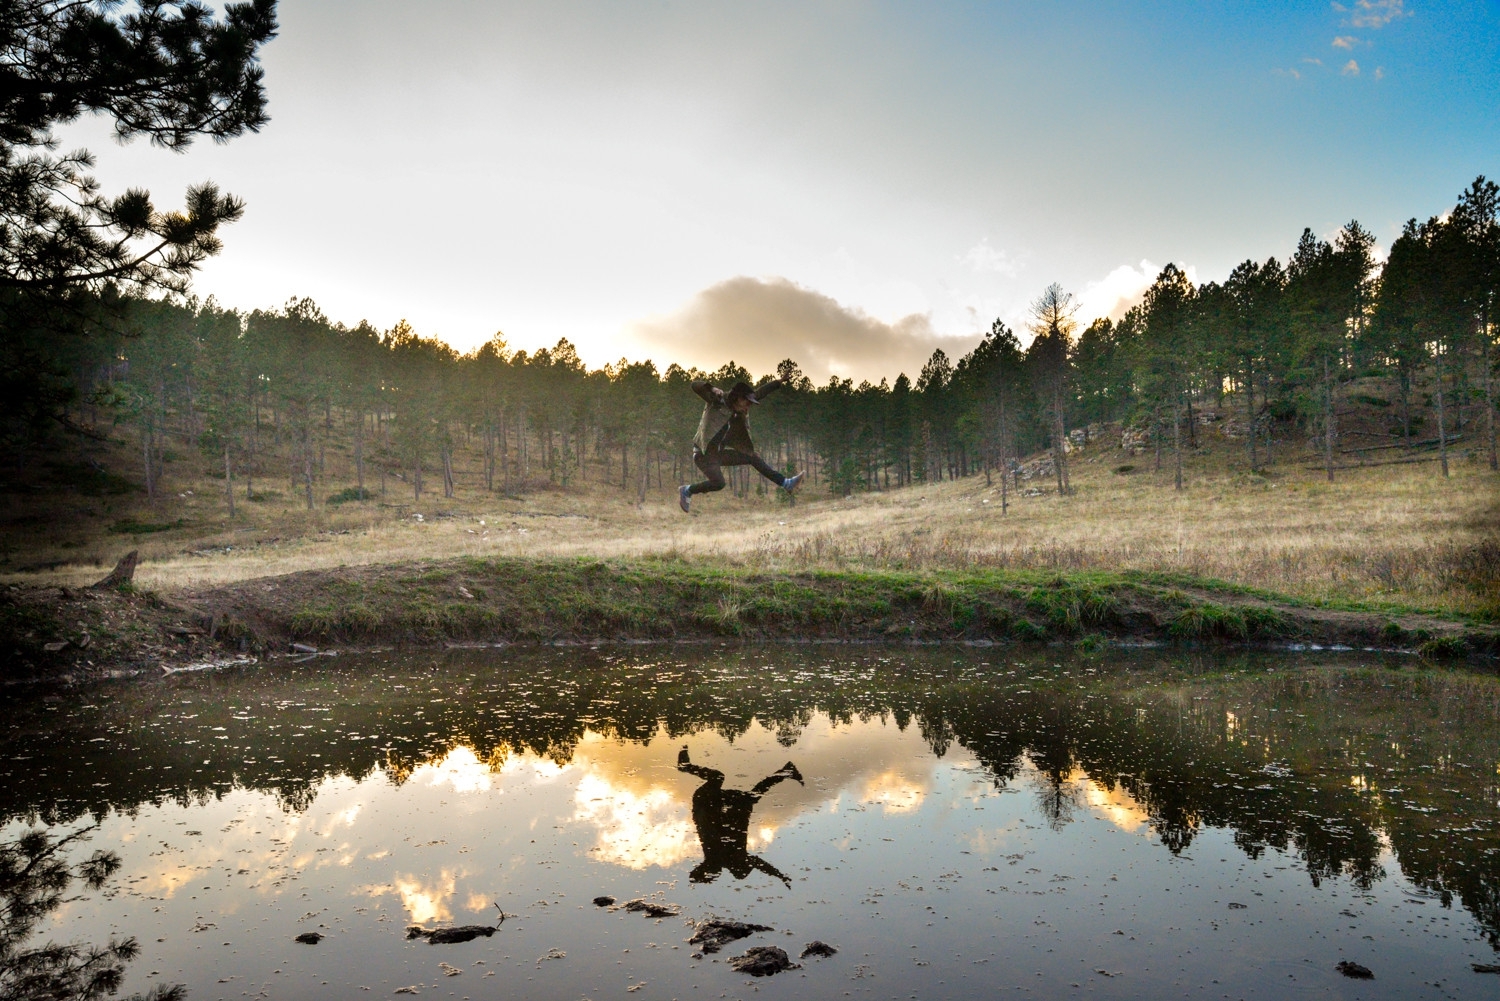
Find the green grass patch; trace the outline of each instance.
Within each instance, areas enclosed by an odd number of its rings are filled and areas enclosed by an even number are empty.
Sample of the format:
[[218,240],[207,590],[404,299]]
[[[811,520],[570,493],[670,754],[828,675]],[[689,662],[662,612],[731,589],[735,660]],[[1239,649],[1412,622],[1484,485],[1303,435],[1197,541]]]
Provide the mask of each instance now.
[[1302,635],[1328,642],[1366,641],[1382,627],[1380,621],[1314,618],[1290,604],[1271,601],[1203,600],[1204,589],[1188,578],[1170,589],[1117,573],[996,570],[962,571],[814,571],[779,573],[671,559],[467,558],[364,571],[355,582],[332,571],[301,596],[294,610],[277,615],[288,631],[299,636],[428,641],[443,639],[684,638],[984,639],[1037,642],[1068,638],[1093,645],[1112,635],[1236,644]]

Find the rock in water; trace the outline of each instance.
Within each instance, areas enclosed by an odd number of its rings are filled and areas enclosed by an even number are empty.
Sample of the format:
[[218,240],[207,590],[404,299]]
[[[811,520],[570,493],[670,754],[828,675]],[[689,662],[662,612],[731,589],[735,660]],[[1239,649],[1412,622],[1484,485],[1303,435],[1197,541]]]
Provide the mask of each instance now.
[[690,944],[701,945],[703,953],[717,953],[724,944],[749,936],[757,932],[774,931],[772,927],[755,924],[711,918],[697,924],[693,936],[688,940]]
[[837,949],[819,940],[814,940],[805,946],[799,958],[805,958],[812,956],[819,958],[827,958],[837,954]]
[[1336,964],[1336,969],[1345,976],[1356,979],[1374,979],[1374,974],[1370,969],[1352,961],[1344,960]]
[[659,918],[677,916],[680,912],[680,908],[676,905],[651,902],[640,899],[636,899],[623,904],[625,911],[644,913],[647,917]]
[[406,929],[407,939],[424,938],[431,944],[453,944],[471,941],[478,937],[491,937],[497,929],[493,926],[467,925],[463,926],[427,929],[415,924]]
[[615,903],[614,896],[602,895],[593,898],[593,905],[600,907],[607,907]]
[[1472,970],[1477,973],[1494,974],[1500,974],[1500,965],[1471,963]]
[[306,932],[296,936],[295,941],[302,944],[315,945],[319,943],[325,936],[317,932]]
[[785,951],[776,946],[759,946],[748,949],[745,954],[731,958],[728,963],[736,972],[745,973],[755,977],[768,976],[791,969],[801,969],[800,964],[793,963]]

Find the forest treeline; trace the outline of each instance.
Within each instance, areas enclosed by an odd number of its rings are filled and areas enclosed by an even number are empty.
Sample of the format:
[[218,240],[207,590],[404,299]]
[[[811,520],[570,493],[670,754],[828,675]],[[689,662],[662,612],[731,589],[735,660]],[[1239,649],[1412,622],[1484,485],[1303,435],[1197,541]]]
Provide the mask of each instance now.
[[1372,235],[1352,221],[1329,242],[1305,230],[1288,260],[1244,261],[1224,281],[1195,285],[1177,265],[1166,265],[1138,304],[1116,323],[1104,318],[1077,330],[1072,296],[1054,284],[1032,305],[1029,345],[998,319],[978,347],[955,361],[938,349],[917,374],[875,384],[836,378],[815,386],[789,358],[773,373],[750,373],[731,362],[713,373],[625,360],[590,371],[567,341],[533,352],[512,350],[500,335],[466,355],[402,322],[387,331],[332,322],[308,299],[294,299],[279,310],[243,313],[183,298],[128,298],[93,305],[101,319],[84,334],[56,337],[41,329],[6,341],[5,431],[19,470],[54,434],[99,435],[124,427],[138,440],[139,470],[149,498],[161,496],[167,454],[196,448],[224,483],[227,504],[273,479],[293,487],[307,506],[398,491],[415,498],[455,493],[455,456],[461,454],[485,490],[516,494],[542,484],[607,483],[636,496],[693,478],[689,443],[701,403],[689,387],[699,377],[721,384],[775,374],[788,383],[753,414],[756,439],[768,461],[788,471],[804,470],[836,495],[1015,469],[1020,457],[1048,449],[1057,490],[1069,491],[1068,444],[1102,422],[1119,422],[1175,460],[1177,483],[1203,408],[1236,420],[1252,470],[1277,460],[1275,427],[1300,429],[1299,460],[1310,442],[1332,478],[1338,460],[1340,403],[1357,379],[1384,377],[1397,446],[1437,445],[1447,472],[1447,447],[1457,435],[1478,436],[1491,468],[1496,468],[1494,311],[1500,290],[1500,188],[1480,176],[1444,216],[1409,223],[1377,267]]

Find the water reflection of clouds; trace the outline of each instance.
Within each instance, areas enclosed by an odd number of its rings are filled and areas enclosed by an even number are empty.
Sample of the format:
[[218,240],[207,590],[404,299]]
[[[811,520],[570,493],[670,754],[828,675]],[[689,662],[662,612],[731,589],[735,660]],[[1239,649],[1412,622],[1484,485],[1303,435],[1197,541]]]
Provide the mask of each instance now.
[[[879,717],[837,723],[819,714],[803,726],[795,746],[789,748],[779,741],[777,732],[755,721],[732,741],[707,729],[676,742],[660,731],[648,744],[615,741],[593,733],[586,734],[575,750],[572,765],[580,774],[571,821],[595,827],[594,858],[637,869],[678,864],[701,851],[691,817],[691,797],[698,780],[675,770],[672,763],[677,744],[691,745],[693,760],[724,771],[727,787],[748,788],[792,758],[806,778],[808,784],[781,783],[758,804],[745,846],[752,852],[770,845],[779,831],[803,813],[839,809],[841,804],[878,807],[887,815],[915,813],[927,800],[939,762],[915,727],[902,730]],[[947,767],[972,767],[974,762],[961,751],[948,755]]]
[[[685,741],[696,759],[725,772],[727,787],[748,788],[792,758],[807,778],[806,786],[781,782],[757,805],[747,839],[748,851],[766,850],[786,827],[805,814],[869,807],[893,818],[915,814],[930,800],[939,768],[974,769],[978,765],[959,747],[937,760],[916,727],[903,730],[878,717],[839,723],[819,714],[806,723],[790,749],[757,720],[732,740],[707,729],[679,739],[661,730],[644,744],[586,731],[566,766],[536,754],[498,751],[485,757],[463,744],[413,769],[399,785],[374,776],[328,778],[318,785],[313,809],[301,814],[270,809],[265,797],[240,789],[211,808],[221,818],[194,817],[210,836],[184,840],[179,827],[162,827],[170,810],[146,828],[131,823],[119,843],[169,841],[172,849],[149,850],[127,887],[133,895],[169,899],[218,869],[229,867],[247,877],[245,888],[259,895],[278,896],[294,888],[300,874],[329,868],[350,871],[349,891],[360,897],[393,899],[414,923],[451,921],[455,911],[482,912],[490,907],[489,897],[464,884],[476,873],[438,857],[426,872],[407,863],[384,873],[368,871],[394,861],[389,848],[371,843],[371,824],[390,811],[393,801],[457,793],[479,806],[485,799],[552,785],[568,799],[554,822],[579,827],[593,860],[634,870],[674,867],[702,854],[690,806],[698,780],[675,769],[676,749]],[[533,815],[511,821],[534,826],[547,817]]]
[[[467,874],[444,868],[434,877],[424,878],[414,874],[397,875],[389,884],[366,886],[364,891],[371,899],[393,894],[399,898],[411,921],[420,924],[451,920],[453,914],[448,902],[456,893],[458,879]],[[472,902],[479,895],[470,893],[469,909],[473,910]],[[487,905],[481,904],[479,910]]]
[[1091,808],[1095,815],[1110,822],[1119,829],[1128,833],[1149,834],[1150,817],[1138,804],[1122,784],[1116,783],[1112,790],[1093,779],[1081,770],[1075,770],[1069,779],[1079,790],[1081,800]]

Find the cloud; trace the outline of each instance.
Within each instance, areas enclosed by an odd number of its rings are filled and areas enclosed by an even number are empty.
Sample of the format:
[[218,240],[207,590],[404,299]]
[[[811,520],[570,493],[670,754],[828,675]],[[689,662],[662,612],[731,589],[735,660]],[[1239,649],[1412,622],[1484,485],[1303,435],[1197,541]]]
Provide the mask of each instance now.
[[1295,79],[1300,79],[1301,73],[1295,69],[1287,68],[1288,69],[1276,68],[1273,71],[1276,75],[1289,76]]
[[1358,76],[1360,73],[1360,68],[1354,59],[1351,59],[1340,69],[1341,75],[1350,76]]
[[1301,63],[1312,65],[1322,66],[1323,64],[1321,60],[1313,57],[1304,57]]
[[1377,29],[1381,28],[1393,21],[1405,16],[1409,16],[1409,12],[1404,9],[1404,0],[1356,0],[1349,23],[1355,27]]
[[987,237],[968,250],[959,260],[970,265],[977,272],[993,272],[1013,277],[1019,272],[1019,265],[1006,252],[990,247]]
[[1081,323],[1086,324],[1097,318],[1107,317],[1116,321],[1132,307],[1140,302],[1146,290],[1156,278],[1161,268],[1144,258],[1138,268],[1123,264],[1110,272],[1102,279],[1089,283],[1079,297],[1080,303],[1078,318]]
[[1383,79],[1385,72],[1383,67],[1377,67],[1374,72],[1374,79],[1379,80]]
[[927,315],[914,313],[889,324],[783,278],[759,279],[740,275],[702,290],[675,314],[638,321],[628,331],[644,346],[682,364],[713,370],[731,359],[758,375],[774,372],[780,360],[792,357],[815,382],[824,383],[831,375],[875,382],[905,372],[913,378],[936,347],[957,358],[977,344],[981,337],[947,337],[936,334]]
[[1333,47],[1348,50],[1352,50],[1359,41],[1355,36],[1341,35],[1343,36],[1336,36],[1331,43]]

